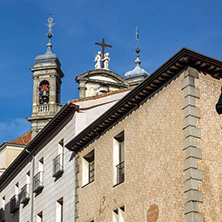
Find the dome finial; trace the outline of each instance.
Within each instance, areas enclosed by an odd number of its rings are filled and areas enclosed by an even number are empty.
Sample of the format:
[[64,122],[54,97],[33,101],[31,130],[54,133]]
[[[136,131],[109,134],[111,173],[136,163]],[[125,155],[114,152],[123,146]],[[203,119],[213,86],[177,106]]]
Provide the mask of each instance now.
[[135,85],[139,83],[149,75],[145,70],[140,67],[141,62],[139,58],[139,51],[140,53],[139,44],[139,31],[136,26],[136,37],[137,47],[136,49],[137,57],[135,61],[136,65],[136,67],[131,71],[126,72],[124,76],[125,76],[126,80],[128,81],[130,85]]
[[137,25],[136,27],[136,38],[137,44],[137,48],[139,48],[139,30],[137,29]]
[[53,23],[53,21],[52,14],[49,14],[48,23],[45,25],[48,27],[48,31],[47,36],[49,39],[49,41],[46,46],[47,46],[47,50],[45,54],[37,56],[35,59],[36,64],[52,62],[58,63],[56,64],[59,66],[61,65],[56,54],[52,53],[52,48],[51,39],[53,35],[52,30],[52,26],[56,23]]
[[49,17],[47,21],[49,22],[46,24],[49,29],[48,30],[47,37],[48,35],[49,41],[47,45],[47,53],[52,53],[51,48],[52,48],[51,39],[53,35],[52,30],[52,26],[56,24],[54,23],[53,22],[52,14],[49,14]]
[[139,51],[140,53],[139,44],[139,31],[136,25],[136,36],[137,46],[136,51],[137,55],[137,59],[135,60],[136,66],[139,66],[140,68],[140,64],[141,62],[139,58]]

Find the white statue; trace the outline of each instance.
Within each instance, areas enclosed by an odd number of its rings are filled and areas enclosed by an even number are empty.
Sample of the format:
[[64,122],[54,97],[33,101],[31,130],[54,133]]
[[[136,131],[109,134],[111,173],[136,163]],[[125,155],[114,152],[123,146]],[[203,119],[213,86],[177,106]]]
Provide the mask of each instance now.
[[110,70],[108,68],[108,67],[110,59],[109,57],[109,53],[107,53],[103,56],[105,57],[101,60],[104,62],[104,69]]
[[101,67],[101,60],[102,60],[101,56],[101,52],[99,51],[98,50],[98,54],[95,55],[95,60],[94,60],[95,62],[96,60],[95,69],[100,69]]

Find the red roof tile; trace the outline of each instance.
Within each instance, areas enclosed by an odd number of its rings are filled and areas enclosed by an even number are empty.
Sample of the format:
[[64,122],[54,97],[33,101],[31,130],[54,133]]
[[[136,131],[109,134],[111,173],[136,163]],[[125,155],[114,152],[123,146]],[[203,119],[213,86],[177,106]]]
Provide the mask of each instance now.
[[133,89],[133,87],[130,87],[126,89],[119,89],[121,90],[111,92],[96,96],[87,97],[80,99],[78,99],[70,100],[69,103],[74,103],[82,101],[85,101],[97,99],[108,96],[115,94],[121,93],[127,91],[129,91]]
[[29,143],[31,140],[31,131],[28,131],[28,132],[17,138],[15,140],[9,141],[9,143],[24,144],[29,144]]

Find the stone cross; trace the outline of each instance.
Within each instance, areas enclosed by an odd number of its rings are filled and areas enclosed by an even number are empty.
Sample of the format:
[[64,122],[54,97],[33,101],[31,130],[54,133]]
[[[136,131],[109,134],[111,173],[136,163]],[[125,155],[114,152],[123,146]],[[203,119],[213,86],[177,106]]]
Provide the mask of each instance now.
[[[105,47],[112,47],[112,45],[109,45],[105,43],[105,39],[103,37],[102,43],[97,43],[97,42],[94,44],[102,46],[102,59],[105,57]],[[104,61],[102,60],[102,68],[104,68]]]

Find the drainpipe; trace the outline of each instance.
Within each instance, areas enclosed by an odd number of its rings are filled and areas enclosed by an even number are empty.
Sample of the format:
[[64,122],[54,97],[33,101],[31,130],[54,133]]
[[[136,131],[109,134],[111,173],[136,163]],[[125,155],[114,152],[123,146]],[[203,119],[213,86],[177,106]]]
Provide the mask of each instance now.
[[34,187],[34,173],[35,161],[35,157],[33,153],[27,150],[25,151],[32,155],[32,174],[31,178],[32,177],[31,192],[31,222],[33,222],[34,204],[34,191],[33,193]]

